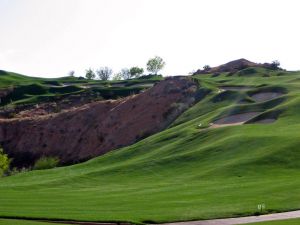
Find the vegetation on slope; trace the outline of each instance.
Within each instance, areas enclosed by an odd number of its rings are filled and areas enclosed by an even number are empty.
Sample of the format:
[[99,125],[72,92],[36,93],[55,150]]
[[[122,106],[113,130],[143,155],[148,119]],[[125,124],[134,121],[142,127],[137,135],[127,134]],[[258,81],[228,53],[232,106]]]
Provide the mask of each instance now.
[[[0,216],[40,218],[55,218],[96,221],[114,221],[157,222],[178,221],[252,215],[257,213],[257,205],[263,203],[267,206],[264,213],[300,209],[300,159],[299,140],[300,73],[285,72],[279,76],[278,72],[264,69],[263,75],[260,70],[250,76],[230,75],[223,73],[216,77],[211,74],[194,76],[203,86],[211,91],[209,95],[184,113],[166,130],[145,139],[131,146],[115,151],[81,164],[41,171],[34,171],[0,179]],[[266,116],[276,114],[275,120],[268,124],[250,122],[244,125],[215,128],[209,128],[210,124],[225,116],[254,111]],[[263,87],[275,91],[280,87],[283,92],[280,97],[259,103],[250,100],[252,92],[258,91]],[[221,93],[220,89],[226,86],[247,86],[250,90],[240,89],[218,101],[213,100]]]
[[[150,87],[158,81],[162,80],[162,76],[146,76],[128,80],[118,81],[111,81],[91,80],[75,77],[65,77],[52,79],[31,77],[26,76],[10,72],[0,70],[0,106],[34,104],[58,100],[66,98],[71,95],[88,95],[95,99],[99,98],[106,99],[114,99],[138,93],[146,88]],[[5,95],[1,97],[1,90],[5,92],[8,88],[12,90]]]

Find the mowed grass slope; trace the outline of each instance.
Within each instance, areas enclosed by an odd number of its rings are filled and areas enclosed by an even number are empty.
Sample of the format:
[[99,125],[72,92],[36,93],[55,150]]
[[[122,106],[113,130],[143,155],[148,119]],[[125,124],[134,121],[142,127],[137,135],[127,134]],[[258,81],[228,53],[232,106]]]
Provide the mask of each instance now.
[[100,99],[114,99],[127,96],[132,94],[136,94],[145,89],[150,87],[157,82],[163,79],[161,76],[141,76],[143,77],[128,80],[114,81],[89,80],[82,78],[74,77],[48,78],[30,77],[15,73],[0,70],[0,92],[6,89],[12,89],[9,94],[4,97],[2,96],[0,100],[0,107],[3,106],[29,105],[52,101],[60,100],[69,96],[70,95],[94,95],[95,98]]
[[[0,217],[17,217],[63,219],[94,221],[112,221],[159,222],[193,220],[249,215],[257,214],[257,205],[262,203],[266,205],[265,213],[300,209],[300,122],[300,73],[287,73],[278,75],[275,71],[258,71],[248,77],[237,74],[230,76],[223,74],[217,77],[209,75],[194,76],[204,88],[211,91],[206,97],[184,113],[166,130],[143,140],[131,146],[115,151],[81,164],[42,171],[34,171],[0,179]],[[277,121],[269,124],[249,124],[211,129],[207,127],[218,118],[237,113],[259,111],[265,117],[276,115]],[[240,101],[251,98],[252,92],[259,91],[263,88],[278,90],[284,90],[284,95],[266,102]],[[234,85],[250,86],[252,90],[219,92],[220,87]]]

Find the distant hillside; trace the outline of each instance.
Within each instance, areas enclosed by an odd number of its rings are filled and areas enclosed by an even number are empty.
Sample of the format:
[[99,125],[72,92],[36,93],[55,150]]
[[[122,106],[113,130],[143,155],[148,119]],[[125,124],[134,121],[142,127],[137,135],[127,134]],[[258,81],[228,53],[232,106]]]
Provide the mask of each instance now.
[[194,75],[200,74],[219,73],[227,72],[234,73],[241,70],[251,67],[255,67],[262,68],[271,69],[275,66],[271,64],[273,63],[262,63],[264,64],[259,63],[255,63],[248,60],[242,58],[242,59],[235,60],[219,66],[210,68],[202,69],[203,70],[200,69],[195,72]]
[[53,78],[51,79],[30,77],[10,72],[0,71],[0,118],[15,117],[23,117],[28,114],[18,114],[21,112],[27,110],[33,110],[35,114],[40,115],[56,112],[73,107],[78,107],[91,102],[96,101],[110,99],[115,99],[139,93],[148,88],[153,86],[154,84],[163,79],[161,76],[146,76],[135,79],[120,81],[111,81],[89,80],[79,77],[71,77]]

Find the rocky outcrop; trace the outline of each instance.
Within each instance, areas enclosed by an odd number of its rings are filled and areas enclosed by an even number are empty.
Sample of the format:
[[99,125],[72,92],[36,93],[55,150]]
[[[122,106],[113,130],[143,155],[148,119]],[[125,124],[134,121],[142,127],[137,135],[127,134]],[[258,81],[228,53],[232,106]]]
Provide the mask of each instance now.
[[34,161],[42,156],[56,156],[60,158],[62,164],[68,164],[83,161],[103,154],[109,151],[125,146],[129,145],[139,140],[164,129],[179,115],[188,107],[195,102],[195,98],[197,94],[198,87],[190,78],[184,77],[174,77],[165,79],[143,93],[118,100],[104,101],[95,102],[73,109],[64,112],[26,118],[12,119],[4,119],[0,120],[0,142],[7,154],[13,158],[13,162],[14,166],[25,166],[32,165]]

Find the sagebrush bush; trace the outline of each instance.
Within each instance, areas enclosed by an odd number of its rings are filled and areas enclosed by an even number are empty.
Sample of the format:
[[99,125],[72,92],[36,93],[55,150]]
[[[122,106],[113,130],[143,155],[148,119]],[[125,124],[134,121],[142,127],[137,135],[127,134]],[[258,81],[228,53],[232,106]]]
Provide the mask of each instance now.
[[4,153],[2,148],[0,148],[0,177],[1,177],[8,171],[10,164],[11,160],[8,158],[7,154]]
[[38,170],[54,168],[58,165],[59,161],[59,158],[55,157],[46,157],[44,156],[42,157],[36,161],[33,168],[34,170]]

